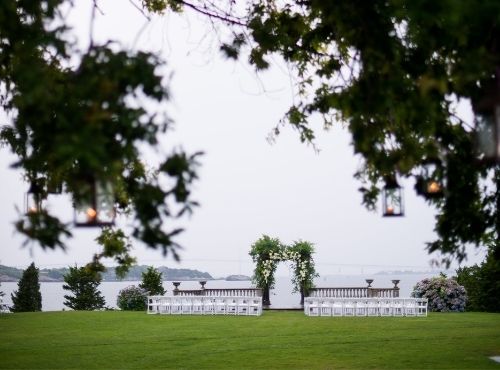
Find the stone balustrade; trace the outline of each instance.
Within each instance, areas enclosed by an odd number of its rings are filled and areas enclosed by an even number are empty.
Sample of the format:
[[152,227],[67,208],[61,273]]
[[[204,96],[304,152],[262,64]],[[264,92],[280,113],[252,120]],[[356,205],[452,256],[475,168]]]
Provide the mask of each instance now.
[[395,287],[389,288],[374,288],[370,286],[374,279],[366,279],[368,286],[366,287],[323,287],[310,289],[308,296],[310,297],[333,298],[398,298],[400,289],[397,285],[400,280],[391,280]]

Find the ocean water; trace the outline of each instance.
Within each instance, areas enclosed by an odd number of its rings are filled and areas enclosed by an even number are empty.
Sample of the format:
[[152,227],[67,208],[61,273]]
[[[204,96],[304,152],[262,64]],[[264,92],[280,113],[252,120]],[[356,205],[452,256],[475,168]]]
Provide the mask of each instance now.
[[[319,277],[315,281],[316,287],[363,287],[367,286],[365,279],[375,279],[371,287],[380,288],[389,288],[394,287],[390,280],[399,279],[400,297],[408,297],[417,281],[437,275],[432,273],[419,273],[417,274],[392,274],[382,275],[376,274],[368,276],[362,275],[331,275]],[[276,280],[275,288],[271,292],[270,296],[272,308],[287,308],[300,307],[300,294],[292,292],[293,287],[289,276],[278,276]],[[49,283],[41,283],[42,305],[42,311],[59,311],[67,308],[64,304],[64,296],[70,293],[62,288],[63,282],[51,282]],[[116,299],[120,290],[131,285],[139,285],[139,281],[122,281],[118,282],[102,282],[99,289],[105,298],[107,307],[116,308]],[[254,287],[250,281],[236,281],[212,280],[207,282],[205,288],[249,288]],[[18,289],[17,282],[2,282],[0,288],[5,294],[2,302],[11,306],[12,302],[10,294]],[[198,289],[201,285],[196,281],[182,281],[179,289]],[[162,284],[170,295],[174,287],[172,282],[166,281]]]

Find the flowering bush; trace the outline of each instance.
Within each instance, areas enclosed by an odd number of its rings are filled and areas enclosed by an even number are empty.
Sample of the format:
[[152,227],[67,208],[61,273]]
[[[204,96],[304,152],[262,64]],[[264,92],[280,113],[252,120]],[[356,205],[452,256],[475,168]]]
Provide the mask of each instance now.
[[137,286],[129,286],[119,291],[117,299],[117,305],[121,310],[140,311],[146,310],[147,300],[147,291]]
[[463,312],[465,309],[467,298],[467,294],[465,288],[457,283],[457,281],[451,278],[447,278],[443,274],[442,276],[424,279],[416,284],[411,295],[412,297],[428,299],[428,307],[430,311],[441,312]]

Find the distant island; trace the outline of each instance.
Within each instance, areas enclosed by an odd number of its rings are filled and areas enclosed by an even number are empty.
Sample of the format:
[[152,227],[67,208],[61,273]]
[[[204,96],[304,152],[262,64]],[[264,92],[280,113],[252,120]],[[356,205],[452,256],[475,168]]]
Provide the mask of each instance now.
[[449,276],[450,276],[456,273],[455,272],[451,270],[443,270],[445,271],[437,270],[439,271],[433,270],[421,271],[405,270],[399,271],[401,270],[392,270],[388,271],[380,271],[372,275],[413,275],[430,274],[434,274],[438,275],[439,273],[443,273]]
[[[213,277],[209,273],[191,269],[182,269],[170,268],[165,266],[161,266],[156,269],[163,274],[163,280],[169,281],[204,280],[213,280]],[[123,279],[119,279],[116,275],[115,268],[111,267],[106,270],[102,275],[104,281],[138,281],[142,279],[142,274],[149,266],[142,265],[131,267],[128,273]],[[68,272],[68,268],[56,268],[52,269],[40,269],[39,274],[39,280],[42,282],[60,282],[64,281],[64,275]],[[1,265],[0,266],[0,282],[16,282],[21,278],[23,271],[22,269]],[[240,275],[231,275],[235,277]]]
[[225,278],[226,281],[250,281],[251,279],[251,277],[244,275],[230,275]]

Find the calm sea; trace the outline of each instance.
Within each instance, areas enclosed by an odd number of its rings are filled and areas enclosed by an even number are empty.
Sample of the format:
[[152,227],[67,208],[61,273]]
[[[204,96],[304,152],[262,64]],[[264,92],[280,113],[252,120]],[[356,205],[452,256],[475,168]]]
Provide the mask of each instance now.
[[[408,297],[416,283],[425,278],[431,277],[437,274],[427,273],[425,274],[406,274],[398,275],[394,274],[365,276],[359,275],[330,275],[318,278],[314,281],[317,287],[362,287],[367,285],[365,281],[366,278],[373,278],[372,287],[385,288],[393,287],[391,280],[396,279],[400,280],[399,287],[401,288],[400,297]],[[289,277],[277,277],[275,288],[271,293],[271,301],[272,307],[279,308],[283,308],[300,307],[300,294],[291,292],[293,288]],[[43,311],[56,311],[67,309],[64,305],[64,296],[69,293],[62,288],[63,283],[55,282],[51,283],[41,283],[42,303],[42,307]],[[125,281],[121,282],[104,282],[98,287],[105,298],[107,307],[116,308],[116,299],[120,290],[131,285],[139,285],[138,281]],[[253,287],[250,281],[235,281],[213,280],[207,282],[206,288],[246,288]],[[6,294],[3,298],[4,303],[11,305],[12,303],[10,294],[18,288],[17,283],[5,282],[1,284],[0,289]],[[182,289],[196,289],[200,287],[198,281],[182,281],[180,287]],[[173,288],[172,282],[165,281],[163,285],[169,295]]]

